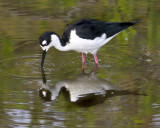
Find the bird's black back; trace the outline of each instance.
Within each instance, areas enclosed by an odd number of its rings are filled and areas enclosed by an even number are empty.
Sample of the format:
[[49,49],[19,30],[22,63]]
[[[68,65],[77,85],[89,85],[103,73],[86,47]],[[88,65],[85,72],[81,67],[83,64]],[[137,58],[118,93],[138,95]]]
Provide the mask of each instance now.
[[128,22],[105,22],[96,20],[88,19],[84,19],[86,20],[81,20],[75,23],[70,25],[64,32],[63,37],[62,35],[62,39],[64,42],[68,42],[70,37],[70,34],[71,30],[77,29],[76,30],[76,34],[81,38],[86,39],[90,39],[92,40],[96,38],[96,37],[100,37],[104,32],[107,36],[107,38],[112,36],[129,27],[133,25],[138,22],[140,21]]

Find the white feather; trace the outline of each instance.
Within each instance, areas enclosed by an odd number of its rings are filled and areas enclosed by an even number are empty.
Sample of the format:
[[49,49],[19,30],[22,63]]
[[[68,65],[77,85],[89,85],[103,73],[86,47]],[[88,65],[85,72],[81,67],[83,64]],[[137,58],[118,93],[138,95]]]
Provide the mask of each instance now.
[[76,30],[72,30],[71,33],[70,39],[68,45],[68,46],[70,50],[74,50],[78,52],[81,52],[88,53],[88,52],[92,54],[96,53],[99,48],[101,47],[113,38],[113,37],[117,35],[115,35],[111,37],[107,38],[107,36],[104,32],[101,36],[102,37],[97,37],[94,39],[93,40],[89,39],[85,39],[81,38],[77,35],[76,34]]
[[44,45],[46,45],[47,41],[45,40],[41,43]]

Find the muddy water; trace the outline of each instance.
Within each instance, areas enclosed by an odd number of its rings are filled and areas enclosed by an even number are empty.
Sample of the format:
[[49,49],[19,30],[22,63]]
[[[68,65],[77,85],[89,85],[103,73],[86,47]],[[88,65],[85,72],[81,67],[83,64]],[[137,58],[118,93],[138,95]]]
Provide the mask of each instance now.
[[[150,1],[140,0],[136,2],[134,0],[106,1],[101,0],[97,1],[92,0],[86,1],[73,0],[68,2],[64,0],[60,1],[51,0],[45,1],[41,0],[37,1],[18,1],[20,0],[13,1],[9,0],[0,2],[0,127],[13,127],[17,128],[28,127],[97,127],[120,128],[118,127],[133,128],[145,128],[160,127],[160,86],[160,62],[159,58],[160,56],[160,28],[159,24],[160,18],[159,13],[160,3],[158,0]],[[82,74],[81,65],[81,54],[73,51],[65,52],[61,52],[51,47],[46,57],[44,70],[40,70],[41,55],[42,51],[38,43],[38,39],[41,33],[48,30],[53,30],[61,36],[65,28],[70,24],[82,18],[92,18],[111,22],[120,21],[129,21],[141,18],[143,21],[124,31],[98,51],[98,57],[100,64],[95,74],[94,72],[95,68],[93,56],[88,54],[86,60],[87,62],[85,72]]]

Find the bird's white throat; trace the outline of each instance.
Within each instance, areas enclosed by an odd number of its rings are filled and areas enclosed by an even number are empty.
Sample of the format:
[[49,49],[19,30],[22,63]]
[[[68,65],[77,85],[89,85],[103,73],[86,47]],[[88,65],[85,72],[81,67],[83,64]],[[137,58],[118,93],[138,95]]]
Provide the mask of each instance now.
[[67,45],[63,46],[62,47],[60,39],[57,35],[53,34],[51,36],[51,44],[50,42],[51,46],[53,46],[57,49],[61,51],[68,51],[69,49]]

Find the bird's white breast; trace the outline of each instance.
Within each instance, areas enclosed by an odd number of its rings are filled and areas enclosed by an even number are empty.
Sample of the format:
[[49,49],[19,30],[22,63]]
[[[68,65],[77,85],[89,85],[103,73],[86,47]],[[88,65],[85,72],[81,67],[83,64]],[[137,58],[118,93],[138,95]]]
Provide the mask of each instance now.
[[96,53],[99,48],[105,44],[115,36],[107,38],[107,36],[104,32],[101,36],[102,37],[97,37],[94,39],[93,40],[89,39],[85,39],[81,38],[76,34],[76,30],[75,29],[71,31],[70,39],[68,44],[68,48],[69,46],[70,50],[74,50],[80,52],[88,53],[88,52],[92,54]]

